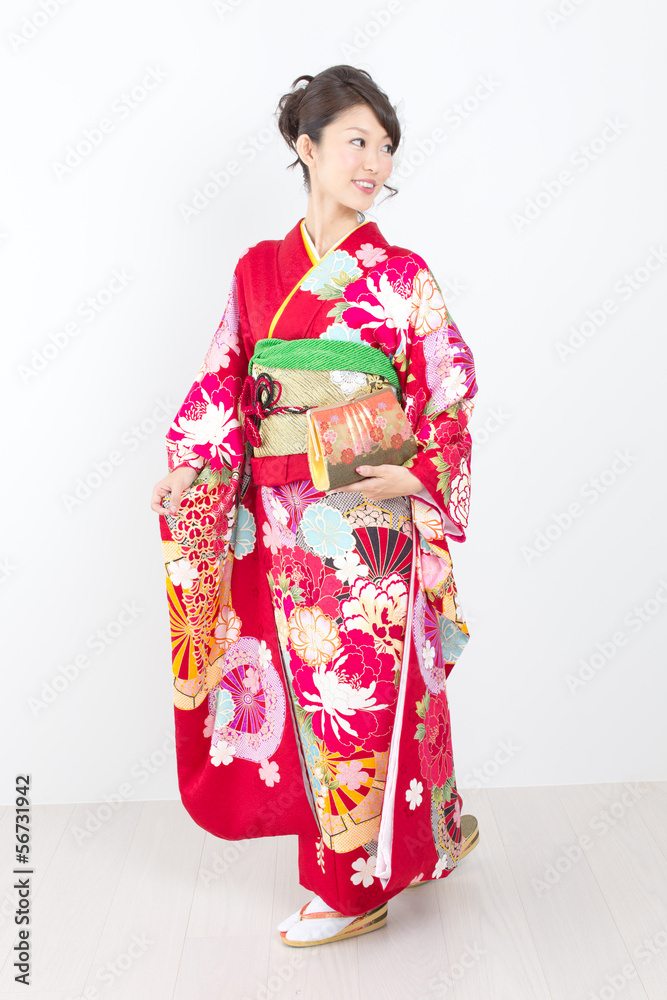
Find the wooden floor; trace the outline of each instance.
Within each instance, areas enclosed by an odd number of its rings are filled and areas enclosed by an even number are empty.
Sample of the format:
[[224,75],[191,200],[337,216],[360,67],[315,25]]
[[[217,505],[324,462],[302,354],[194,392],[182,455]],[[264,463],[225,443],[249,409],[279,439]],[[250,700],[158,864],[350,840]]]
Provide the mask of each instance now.
[[213,1000],[395,1000],[613,1000],[667,999],[667,783],[462,790],[465,812],[478,816],[481,842],[446,880],[400,894],[390,902],[387,926],[372,934],[333,945],[292,949],[282,944],[274,926],[310,896],[297,882],[296,838],[286,837],[232,843],[215,839],[195,825],[179,802],[127,802],[116,809],[92,804],[33,807],[32,974],[30,989],[14,981],[17,889],[13,889],[13,811],[7,807],[1,814],[0,995],[46,1000]]

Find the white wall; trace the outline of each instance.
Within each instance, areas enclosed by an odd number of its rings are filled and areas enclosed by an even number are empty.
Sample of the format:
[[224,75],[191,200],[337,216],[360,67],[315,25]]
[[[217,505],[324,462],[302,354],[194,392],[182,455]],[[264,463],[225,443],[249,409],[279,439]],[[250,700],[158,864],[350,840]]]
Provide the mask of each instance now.
[[[445,288],[449,307],[476,358],[480,389],[474,418],[473,491],[468,541],[451,545],[458,587],[473,637],[449,682],[457,776],[461,787],[667,778],[664,735],[667,556],[664,527],[664,317],[667,268],[664,125],[666,15],[650,0],[481,0],[473,2],[339,0],[335,5],[247,0],[213,2],[5,0],[2,12],[2,192],[0,259],[3,276],[3,535],[0,547],[5,643],[0,802],[10,802],[15,774],[30,771],[35,802],[97,801],[117,793],[130,798],[177,798],[175,759],[169,748],[173,725],[168,620],[157,515],[148,507],[153,483],[167,471],[163,435],[198,369],[223,310],[231,271],[242,249],[262,238],[281,238],[306,211],[300,172],[286,171],[290,151],[267,131],[278,99],[296,77],[342,61],[368,68],[398,106],[407,134],[394,176],[401,193],[372,214],[388,239],[422,253]],[[187,222],[181,208],[232,159],[242,170]],[[105,118],[109,122],[92,151],[59,177],[56,164]],[[117,463],[88,498],[72,507],[65,498],[114,453]],[[125,604],[136,610],[108,646],[91,647],[91,636],[113,624]],[[149,73],[150,90],[131,109],[122,101]],[[571,690],[567,682],[593,659],[589,680]],[[585,331],[565,358],[558,353],[576,329]],[[558,528],[573,503],[579,515]],[[100,311],[85,311],[90,295]]]

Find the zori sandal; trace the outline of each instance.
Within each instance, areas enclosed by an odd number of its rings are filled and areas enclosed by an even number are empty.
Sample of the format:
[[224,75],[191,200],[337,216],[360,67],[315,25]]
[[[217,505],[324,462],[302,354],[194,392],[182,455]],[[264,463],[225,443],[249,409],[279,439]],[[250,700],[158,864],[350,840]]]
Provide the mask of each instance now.
[[[460,823],[461,827],[461,840],[459,845],[460,849],[457,860],[459,860],[475,848],[479,840],[479,830],[477,818],[471,814],[461,815]],[[422,879],[407,886],[407,888],[412,888],[430,883],[434,879]]]
[[461,849],[459,855],[459,859],[463,857],[471,851],[477,844],[479,840],[479,830],[477,818],[471,814],[461,815],[460,823],[461,827]]
[[[344,915],[338,911],[324,910],[306,912],[308,902],[299,910],[298,919],[296,914],[279,925],[280,935],[284,943],[289,946],[299,947],[317,945],[345,939],[367,933],[380,928],[386,924],[389,903],[385,902],[364,914],[355,916]],[[286,923],[288,929],[283,929]]]

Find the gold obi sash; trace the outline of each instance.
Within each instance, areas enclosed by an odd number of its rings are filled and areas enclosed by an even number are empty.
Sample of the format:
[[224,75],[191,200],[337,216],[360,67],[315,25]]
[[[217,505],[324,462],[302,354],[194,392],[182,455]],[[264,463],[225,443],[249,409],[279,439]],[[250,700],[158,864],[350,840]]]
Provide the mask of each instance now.
[[[307,410],[313,407],[345,403],[390,386],[400,398],[398,377],[389,358],[378,349],[365,344],[314,339],[283,341],[274,339],[259,341],[249,365],[249,375],[244,384],[241,396],[239,418],[244,427],[255,458],[303,454],[307,452]],[[366,370],[355,370],[355,364]]]

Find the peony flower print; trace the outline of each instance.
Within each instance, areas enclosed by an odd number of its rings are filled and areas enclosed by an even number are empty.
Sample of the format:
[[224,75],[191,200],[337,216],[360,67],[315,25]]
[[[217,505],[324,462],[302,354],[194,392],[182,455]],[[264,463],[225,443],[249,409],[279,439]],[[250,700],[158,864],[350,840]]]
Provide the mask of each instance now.
[[468,521],[470,494],[470,477],[468,465],[466,459],[462,459],[460,467],[460,473],[452,480],[451,487],[449,506],[457,521],[465,527]]
[[319,667],[329,662],[340,645],[340,639],[338,629],[335,623],[316,606],[312,607],[298,606],[292,612],[289,618],[289,638],[292,648],[303,661],[314,667]]
[[389,704],[379,704],[375,695],[377,680],[367,685],[352,681],[341,670],[347,657],[343,656],[333,663],[312,672],[308,678],[310,690],[304,685],[301,672],[296,680],[300,688],[300,703],[306,712],[312,713],[313,732],[328,745],[344,748],[354,746],[354,741],[360,738],[360,728],[366,736],[371,732],[365,713],[387,709]]
[[345,251],[339,250],[334,250],[324,257],[301,284],[300,288],[305,291],[309,291],[321,298],[340,298],[343,288],[353,280],[360,277],[362,273],[356,262],[355,258]]
[[395,257],[381,263],[366,274],[365,278],[353,282],[345,288],[344,297],[351,304],[343,310],[342,317],[347,325],[361,330],[362,341],[371,343],[375,342],[391,357],[406,353],[407,337],[412,309],[413,279],[420,267],[412,257]]
[[438,623],[444,661],[448,663],[455,663],[469,640],[469,634],[465,632],[454,622],[450,620],[443,615],[438,614]]
[[391,653],[399,660],[402,654],[404,639],[404,624],[406,619],[408,591],[404,578],[397,573],[393,573],[383,579],[375,581],[356,579],[350,588],[350,599],[341,603],[348,631],[358,630],[371,634],[377,652]]
[[303,591],[299,603],[311,606],[317,605],[323,613],[333,619],[339,618],[340,609],[336,595],[339,589],[339,584],[334,574],[327,568],[318,555],[296,546],[291,549],[283,548],[279,554],[277,564],[280,574],[284,574],[290,588],[295,584]]
[[320,335],[319,339],[330,340],[336,340],[361,343],[361,336],[359,331],[351,328],[343,322],[338,322],[331,325]]
[[353,534],[343,515],[336,509],[324,503],[314,503],[306,509],[301,520],[300,528],[307,544],[311,548],[319,555],[323,557],[336,557],[354,549],[355,545]]
[[235,712],[235,708],[232,696],[229,690],[219,687],[216,689],[215,708],[214,729],[222,730],[230,723],[234,716]]
[[242,625],[240,617],[234,612],[233,608],[224,605],[220,610],[215,624],[214,635],[217,642],[221,644],[222,651],[226,651],[231,644],[239,639]]
[[255,545],[256,535],[256,524],[254,516],[250,510],[241,504],[238,510],[236,521],[230,544],[234,551],[235,558],[241,559],[252,551]]
[[453,759],[451,731],[446,690],[444,689],[436,694],[431,694],[424,720],[424,735],[418,744],[418,752],[422,776],[431,785],[444,786],[453,773]]
[[416,275],[414,281],[414,292],[410,317],[410,322],[414,329],[415,335],[419,337],[427,336],[446,325],[448,317],[447,309],[441,294],[428,270],[422,269]]
[[235,406],[238,378],[228,378],[220,382],[216,373],[206,373],[190,398],[187,410],[173,421],[170,433],[183,435],[177,441],[180,448],[185,447],[191,452],[211,461],[212,468],[226,467],[231,468],[242,459],[244,448],[242,428],[236,416]]

